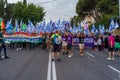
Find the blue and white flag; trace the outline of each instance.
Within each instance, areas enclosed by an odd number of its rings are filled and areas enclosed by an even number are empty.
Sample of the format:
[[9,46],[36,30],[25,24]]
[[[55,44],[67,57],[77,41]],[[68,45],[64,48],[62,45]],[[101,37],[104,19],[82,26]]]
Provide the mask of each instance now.
[[113,18],[112,21],[110,23],[109,32],[113,32],[111,31],[115,29],[115,24]]
[[80,25],[79,23],[78,30],[80,33],[84,30],[82,26],[81,27],[81,23]]
[[20,30],[19,29],[18,22],[19,21],[15,20],[15,26],[14,30],[15,32],[19,32]]
[[9,34],[13,34],[14,30],[13,31],[13,26],[9,20],[6,24],[6,32]]
[[22,31],[22,28],[23,22],[21,18],[20,25],[20,31]]
[[104,25],[99,25],[99,30],[101,34],[104,34],[105,30]]
[[119,26],[118,22],[116,20],[115,24],[115,28],[116,30]]
[[91,31],[92,33],[96,33],[96,29],[94,24],[93,23]]

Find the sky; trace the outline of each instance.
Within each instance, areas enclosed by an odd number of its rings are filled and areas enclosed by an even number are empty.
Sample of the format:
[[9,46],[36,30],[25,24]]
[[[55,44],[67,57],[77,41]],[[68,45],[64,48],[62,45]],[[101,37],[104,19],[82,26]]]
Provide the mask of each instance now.
[[[33,3],[37,5],[38,6],[42,6],[45,10],[46,14],[45,18],[47,22],[48,21],[51,19],[54,21],[56,21],[60,18],[62,20],[68,20],[74,16],[76,15],[75,9],[76,7],[76,2],[77,4],[78,0],[55,0],[54,2],[50,2],[45,4],[39,4],[41,3],[49,1],[54,1],[52,0],[27,0],[29,4],[30,3]],[[22,0],[8,0],[9,3],[15,3],[19,1],[24,1]]]

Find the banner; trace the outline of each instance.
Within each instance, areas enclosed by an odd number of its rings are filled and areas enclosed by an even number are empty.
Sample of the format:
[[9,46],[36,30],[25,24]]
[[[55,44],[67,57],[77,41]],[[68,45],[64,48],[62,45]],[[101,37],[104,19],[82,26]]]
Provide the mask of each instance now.
[[42,33],[41,35],[39,34],[40,35],[36,34],[30,34],[19,32],[20,33],[15,33],[10,35],[8,34],[4,34],[5,42],[11,43],[12,42],[26,42],[37,43],[41,43],[42,41]]
[[89,47],[93,47],[94,45],[94,37],[85,37],[84,40],[85,46]]
[[5,42],[26,42],[37,43],[41,43],[42,42],[42,38],[21,38],[17,37],[19,38],[16,37],[14,38],[5,38]]

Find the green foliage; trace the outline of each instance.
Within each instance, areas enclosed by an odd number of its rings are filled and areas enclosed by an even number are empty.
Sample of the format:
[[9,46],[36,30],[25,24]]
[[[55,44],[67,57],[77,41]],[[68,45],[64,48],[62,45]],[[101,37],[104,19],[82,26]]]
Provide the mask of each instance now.
[[75,24],[77,27],[79,22],[80,24],[80,22],[82,19],[82,18],[78,16],[74,16],[71,20],[71,24],[72,28]]
[[[97,23],[96,24],[97,27],[99,24],[105,24],[106,27],[108,27],[110,22],[110,19],[113,17],[118,20],[118,13],[119,15],[118,9],[119,11],[118,6],[118,0],[79,0],[76,6],[76,13],[79,15],[75,17],[73,17],[71,21],[73,22],[74,19],[76,19],[76,17],[78,17],[83,20],[84,20],[84,19],[86,15],[90,15],[94,17]],[[79,20],[78,22],[80,22]]]
[[27,1],[25,0],[23,0],[23,4],[26,5],[27,5]]
[[79,16],[82,15],[91,14],[91,11],[95,9],[96,7],[96,3],[100,1],[98,0],[79,0],[76,6],[76,12]]
[[23,2],[18,2],[15,4],[7,3],[7,0],[0,0],[0,17],[5,19],[5,22],[11,18],[12,16],[14,22],[14,18],[15,19],[19,20],[20,23],[21,18],[26,24],[28,22],[28,18],[29,19],[35,23],[39,21],[42,21],[44,16],[45,16],[44,8],[39,6],[37,6],[33,4],[27,4],[27,0],[23,0]]
[[100,0],[98,4],[97,2],[97,8],[101,11],[99,12],[107,14],[113,12],[113,8],[111,7],[115,7],[113,6],[117,4],[115,1],[111,0],[101,0],[101,2]]
[[25,3],[25,5],[21,2],[17,2],[19,3],[16,3],[13,11],[14,17],[20,21],[21,19],[26,23],[27,23],[29,18],[32,22],[33,20],[33,23],[35,23],[39,21],[42,21],[44,16],[45,16],[45,13],[43,8],[42,7],[38,7],[33,4],[30,4],[26,5]]
[[6,13],[4,18],[5,20],[5,22],[11,18],[12,16],[13,18],[13,9],[15,4],[12,4],[8,3],[5,10],[6,10]]
[[6,3],[7,5],[7,0],[0,0],[0,17],[3,17],[4,16],[5,8]]

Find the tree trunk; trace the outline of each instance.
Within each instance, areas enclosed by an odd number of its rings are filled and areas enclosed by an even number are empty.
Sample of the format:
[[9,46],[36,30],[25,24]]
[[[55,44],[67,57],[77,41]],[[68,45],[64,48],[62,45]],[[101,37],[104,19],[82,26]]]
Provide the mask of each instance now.
[[94,9],[96,17],[96,21],[97,23],[100,19],[100,16],[98,11],[97,8]]

